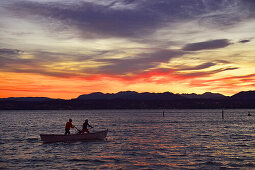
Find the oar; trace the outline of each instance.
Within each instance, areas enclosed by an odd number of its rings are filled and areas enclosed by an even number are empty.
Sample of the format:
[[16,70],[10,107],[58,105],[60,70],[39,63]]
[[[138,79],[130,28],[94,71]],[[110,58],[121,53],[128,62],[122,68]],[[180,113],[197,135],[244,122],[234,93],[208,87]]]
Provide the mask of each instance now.
[[75,129],[79,132],[81,132],[81,130],[80,130],[74,126]]

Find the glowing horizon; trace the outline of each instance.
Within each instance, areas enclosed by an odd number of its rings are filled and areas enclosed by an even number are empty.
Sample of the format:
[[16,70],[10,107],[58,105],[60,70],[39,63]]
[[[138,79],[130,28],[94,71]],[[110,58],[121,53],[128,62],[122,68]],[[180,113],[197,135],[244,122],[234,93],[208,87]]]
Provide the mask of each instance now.
[[114,93],[121,91],[154,92],[193,93],[201,94],[206,92],[219,93],[230,96],[241,91],[255,90],[255,31],[255,14],[254,10],[255,2],[248,0],[215,1],[211,0],[206,1],[198,0],[182,1],[178,0],[160,1],[149,0],[139,1],[107,1],[97,0],[93,1],[87,0],[71,1],[49,0],[45,1],[39,0],[2,0],[0,4],[0,98],[13,97],[44,97],[70,99],[81,95],[95,92]]

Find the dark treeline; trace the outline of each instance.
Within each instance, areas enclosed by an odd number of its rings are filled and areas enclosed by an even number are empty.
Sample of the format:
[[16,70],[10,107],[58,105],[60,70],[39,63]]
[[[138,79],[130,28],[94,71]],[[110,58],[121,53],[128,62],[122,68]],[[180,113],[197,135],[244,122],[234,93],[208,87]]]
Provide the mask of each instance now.
[[184,95],[169,93],[147,93],[125,92],[114,94],[93,93],[88,95],[82,95],[75,99],[67,100],[60,99],[40,98],[9,98],[0,100],[0,110],[71,110],[94,109],[220,109],[255,108],[255,91],[250,91],[246,92],[241,92],[235,95],[228,97],[222,95],[210,93],[205,93],[205,95]]

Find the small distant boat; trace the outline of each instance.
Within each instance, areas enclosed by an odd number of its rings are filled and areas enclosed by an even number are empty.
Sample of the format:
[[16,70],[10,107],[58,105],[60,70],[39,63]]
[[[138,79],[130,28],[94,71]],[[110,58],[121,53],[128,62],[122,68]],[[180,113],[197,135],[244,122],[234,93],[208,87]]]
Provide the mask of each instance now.
[[41,139],[43,142],[44,143],[64,142],[73,141],[96,140],[104,140],[106,138],[108,131],[108,129],[106,130],[95,132],[80,134],[72,134],[68,135],[60,134],[40,134]]

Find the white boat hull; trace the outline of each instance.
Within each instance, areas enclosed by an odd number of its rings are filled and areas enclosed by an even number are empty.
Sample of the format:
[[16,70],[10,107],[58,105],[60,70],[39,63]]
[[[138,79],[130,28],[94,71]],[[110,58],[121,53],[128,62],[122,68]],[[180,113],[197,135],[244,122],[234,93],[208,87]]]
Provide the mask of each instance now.
[[68,135],[58,134],[40,134],[41,139],[43,142],[44,143],[64,142],[67,141],[75,141],[92,140],[104,140],[106,137],[108,132],[108,128],[107,130],[95,132],[82,134],[72,134]]

